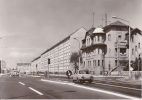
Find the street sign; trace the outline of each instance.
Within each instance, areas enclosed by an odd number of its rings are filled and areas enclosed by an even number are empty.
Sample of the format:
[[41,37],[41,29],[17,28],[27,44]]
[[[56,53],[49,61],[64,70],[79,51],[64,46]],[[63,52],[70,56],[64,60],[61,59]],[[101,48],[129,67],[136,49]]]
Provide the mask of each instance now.
[[66,73],[67,76],[71,76],[72,75],[72,71],[70,70],[69,69]]
[[130,71],[133,71],[133,69],[134,68],[130,67]]

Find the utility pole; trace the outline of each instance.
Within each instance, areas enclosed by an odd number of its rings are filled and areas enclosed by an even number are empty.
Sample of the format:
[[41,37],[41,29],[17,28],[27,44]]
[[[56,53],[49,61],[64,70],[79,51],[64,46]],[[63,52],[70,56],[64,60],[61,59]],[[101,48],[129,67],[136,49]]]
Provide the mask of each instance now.
[[105,27],[107,24],[107,14],[105,12]]
[[93,15],[93,23],[92,27],[94,27],[94,12]]

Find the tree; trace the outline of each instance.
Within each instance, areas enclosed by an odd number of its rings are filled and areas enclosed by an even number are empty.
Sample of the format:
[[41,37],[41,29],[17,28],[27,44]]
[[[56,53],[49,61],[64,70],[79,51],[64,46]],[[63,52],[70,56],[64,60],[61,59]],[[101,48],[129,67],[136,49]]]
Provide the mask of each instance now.
[[73,52],[70,57],[70,62],[73,63],[75,71],[76,74],[79,69],[79,56],[80,58],[80,63],[82,63],[82,57],[81,53]]
[[125,66],[123,70],[125,71],[129,71],[129,61],[128,60],[124,60],[123,63],[124,65],[122,66]]

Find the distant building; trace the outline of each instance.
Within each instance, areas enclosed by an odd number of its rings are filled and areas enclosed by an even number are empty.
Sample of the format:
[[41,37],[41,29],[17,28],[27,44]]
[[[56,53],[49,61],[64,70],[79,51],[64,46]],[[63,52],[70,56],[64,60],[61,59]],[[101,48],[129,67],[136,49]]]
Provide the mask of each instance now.
[[30,73],[31,67],[31,63],[17,63],[17,70],[21,72],[22,73]]
[[112,71],[113,70],[122,70],[123,66],[124,67],[122,62],[124,61],[122,60],[128,60],[128,54],[129,52],[127,44],[126,35],[125,35],[128,31],[128,26],[124,24],[119,21],[115,21],[117,22],[111,23],[111,24],[106,26],[102,28],[92,28],[87,31],[85,37],[82,41],[82,49],[81,47],[83,58],[83,65],[81,69],[88,69],[93,74],[97,75],[101,75],[104,73],[102,72],[108,73]]
[[6,62],[4,60],[0,60],[0,73],[4,73],[2,74],[7,73]]
[[[48,71],[49,68],[50,73],[54,73],[55,74],[59,73],[61,74],[65,74],[67,70],[74,70],[71,68],[73,68],[71,64],[70,63],[70,57],[71,53],[76,51],[77,52],[78,52],[80,48],[81,46],[81,40],[83,39],[86,32],[87,31],[83,28],[81,28],[79,29],[62,40],[47,50],[41,54],[41,56],[31,62],[32,63],[32,67],[38,66],[37,67],[38,71]],[[48,67],[48,59],[50,59],[50,63]],[[76,38],[77,40],[73,39]],[[79,44],[78,42],[79,40]],[[80,47],[79,46],[80,43]],[[37,63],[38,61],[38,65]],[[54,42],[54,39],[53,40]]]

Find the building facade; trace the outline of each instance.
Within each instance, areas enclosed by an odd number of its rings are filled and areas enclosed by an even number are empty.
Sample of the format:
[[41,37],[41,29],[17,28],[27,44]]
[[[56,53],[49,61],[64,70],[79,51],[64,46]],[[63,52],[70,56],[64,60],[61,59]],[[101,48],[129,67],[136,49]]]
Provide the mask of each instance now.
[[35,73],[39,71],[39,70],[43,70],[40,66],[40,59],[41,61],[40,57],[40,56],[36,58],[32,61],[31,62],[31,66],[30,71],[31,73]]
[[136,28],[132,30],[131,33],[131,34],[130,49],[131,47],[130,51],[131,49],[131,61],[136,61],[137,58],[138,60],[138,69],[136,70],[141,70],[142,68],[142,31],[140,29]]
[[31,67],[31,63],[17,63],[17,67],[16,65],[17,70],[21,73],[28,74],[30,74]]
[[[50,73],[59,74],[65,74],[67,70],[74,70],[71,68],[73,68],[71,64],[70,63],[70,56],[72,52],[78,52],[80,50],[81,44],[82,39],[83,39],[86,32],[87,31],[83,28],[81,28],[77,30],[59,42],[44,52],[43,52],[38,60],[38,62],[40,66],[38,69],[38,71],[48,71],[48,69]],[[33,62],[32,60],[32,66],[33,64],[34,66],[37,61],[35,59]],[[50,59],[50,64],[48,64],[48,59]]]
[[2,74],[7,73],[6,62],[4,60],[0,60],[0,73],[4,73]]
[[111,23],[111,24],[106,26],[102,28],[92,28],[86,32],[85,38],[82,41],[83,47],[82,45],[81,51],[82,49],[83,59],[83,67],[80,69],[88,69],[91,73],[97,75],[102,75],[104,71],[107,74],[113,70],[119,70],[123,69],[120,67],[124,67],[122,63],[123,60],[128,60],[128,49],[126,37],[126,33],[128,32],[128,26],[124,24],[119,21],[115,21],[117,22]]

